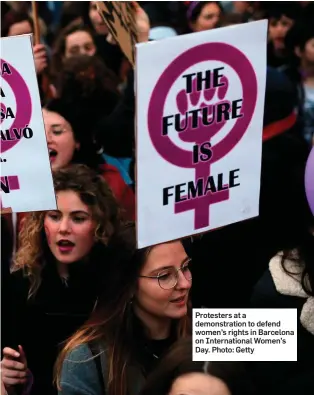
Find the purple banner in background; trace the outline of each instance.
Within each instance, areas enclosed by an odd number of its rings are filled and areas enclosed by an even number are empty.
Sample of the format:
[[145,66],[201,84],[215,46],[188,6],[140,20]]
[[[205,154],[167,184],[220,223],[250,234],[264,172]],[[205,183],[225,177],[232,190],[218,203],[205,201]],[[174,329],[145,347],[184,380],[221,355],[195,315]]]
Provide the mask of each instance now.
[[314,216],[314,147],[313,147],[308,159],[306,167],[305,176],[305,185],[306,193],[309,205],[311,210]]

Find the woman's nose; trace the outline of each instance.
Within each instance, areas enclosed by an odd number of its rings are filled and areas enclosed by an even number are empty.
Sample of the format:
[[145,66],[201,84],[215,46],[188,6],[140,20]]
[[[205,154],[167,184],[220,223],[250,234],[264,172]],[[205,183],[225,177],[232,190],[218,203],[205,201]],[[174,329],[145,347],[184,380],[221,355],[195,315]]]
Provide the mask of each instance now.
[[177,286],[175,286],[179,289],[187,289],[191,288],[191,280],[187,280],[185,276],[182,272],[181,269],[178,273],[178,279]]
[[47,143],[51,143],[52,141],[52,135],[48,128],[46,126],[45,129]]
[[62,219],[61,219],[59,227],[59,232],[62,233],[69,233],[71,230],[70,222],[68,218],[64,218]]

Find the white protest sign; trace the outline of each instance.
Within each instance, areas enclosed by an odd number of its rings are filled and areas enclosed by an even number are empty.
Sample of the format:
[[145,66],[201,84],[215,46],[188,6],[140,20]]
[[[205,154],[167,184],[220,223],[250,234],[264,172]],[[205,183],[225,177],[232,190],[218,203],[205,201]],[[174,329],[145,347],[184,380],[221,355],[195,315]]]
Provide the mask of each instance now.
[[199,233],[257,216],[259,212],[259,200],[263,117],[266,77],[266,54],[267,20],[249,23],[136,45],[137,133],[137,237],[139,248]]
[[25,35],[6,38],[1,38],[1,151],[1,208],[10,208],[14,212],[39,211],[43,210],[56,209],[56,202],[43,120],[34,62],[31,39],[31,35]]

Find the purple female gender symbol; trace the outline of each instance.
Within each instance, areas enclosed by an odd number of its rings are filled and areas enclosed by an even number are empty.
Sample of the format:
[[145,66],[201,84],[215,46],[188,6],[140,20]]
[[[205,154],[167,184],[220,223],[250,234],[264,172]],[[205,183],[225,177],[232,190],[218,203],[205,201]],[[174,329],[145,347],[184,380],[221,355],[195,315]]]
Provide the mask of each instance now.
[[[0,65],[1,71],[5,62],[11,70],[11,74],[5,73],[1,76],[8,84],[14,93],[16,100],[16,112],[14,122],[9,129],[18,128],[16,129],[23,128],[30,123],[32,112],[32,103],[30,94],[27,86],[24,80],[17,70],[11,65],[3,59],[0,59]],[[1,140],[0,151],[2,154],[10,149],[21,140]]]
[[307,199],[311,210],[314,216],[314,147],[313,147],[309,156],[306,167],[305,176],[305,184]]
[[[188,168],[195,168],[196,172],[195,177],[196,181],[202,177],[205,181],[210,174],[210,165],[220,160],[236,146],[247,130],[253,116],[257,99],[257,79],[253,68],[250,62],[244,54],[236,48],[224,43],[207,43],[192,48],[178,57],[168,66],[159,79],[154,89],[150,100],[148,112],[148,128],[151,140],[158,153],[167,161],[179,167]],[[193,152],[182,149],[174,144],[168,136],[162,135],[162,121],[164,113],[165,102],[173,84],[189,67],[204,61],[220,61],[232,67],[238,75],[242,85],[243,92],[242,111],[242,117],[237,119],[233,127],[226,137],[217,144],[211,147],[212,151],[212,157],[210,162],[199,162],[196,166],[193,162]],[[200,229],[209,225],[209,208],[210,204],[216,203],[229,199],[229,191],[225,190],[214,194],[210,192],[202,197],[184,201],[176,204],[174,212],[178,213],[193,209],[195,210],[195,229]]]
[[[0,105],[1,112],[6,113],[6,108],[5,104],[1,102]],[[0,119],[0,125],[3,121],[3,119]]]

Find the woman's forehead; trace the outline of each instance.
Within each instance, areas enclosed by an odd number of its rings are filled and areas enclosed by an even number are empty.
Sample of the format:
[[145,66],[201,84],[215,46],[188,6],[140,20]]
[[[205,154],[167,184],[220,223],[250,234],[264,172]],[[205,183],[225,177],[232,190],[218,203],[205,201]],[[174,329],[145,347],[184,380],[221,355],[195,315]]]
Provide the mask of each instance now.
[[65,190],[61,190],[56,193],[57,204],[60,211],[67,211],[69,212],[81,210],[90,212],[90,207],[86,205],[81,199],[79,195],[76,191],[68,190],[69,189]]
[[148,255],[145,266],[153,269],[156,266],[160,266],[160,264],[173,265],[180,265],[186,257],[187,255],[183,246],[180,241],[171,241],[173,242],[163,243],[155,246],[151,248],[151,250]]
[[50,110],[43,109],[43,114],[44,122],[48,124],[54,124],[65,125],[69,125],[69,124],[63,116],[56,112],[48,111]]

